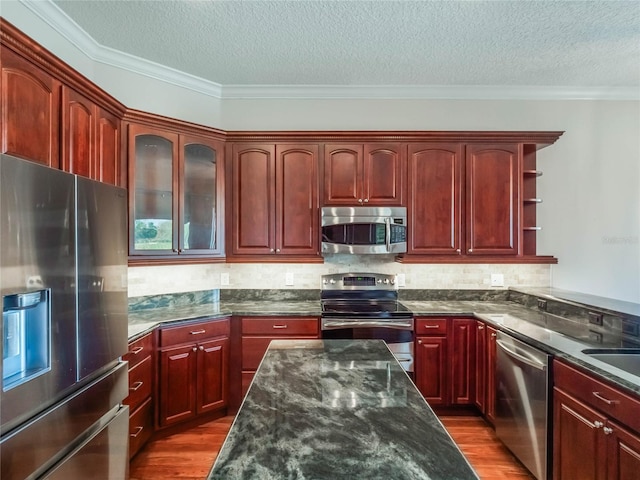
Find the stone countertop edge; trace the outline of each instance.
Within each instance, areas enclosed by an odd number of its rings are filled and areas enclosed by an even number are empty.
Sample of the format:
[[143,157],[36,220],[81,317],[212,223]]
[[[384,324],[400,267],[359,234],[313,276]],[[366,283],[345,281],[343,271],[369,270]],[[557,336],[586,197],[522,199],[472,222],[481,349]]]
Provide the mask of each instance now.
[[[401,301],[417,316],[472,316],[482,320],[514,337],[570,363],[589,371],[636,395],[640,395],[640,377],[623,371],[582,353],[583,349],[595,347],[592,345],[580,342],[536,324],[538,319],[545,314],[512,302],[462,301],[448,301]],[[250,301],[187,307],[149,309],[129,314],[129,342],[135,341],[159,326],[168,326],[185,322],[219,318],[235,315],[242,316],[321,316],[320,301],[265,302],[261,301]]]
[[229,433],[208,476],[208,480],[289,479],[296,478],[331,479],[364,478],[372,480],[477,480],[478,476],[451,437],[382,340],[290,340],[271,342]]

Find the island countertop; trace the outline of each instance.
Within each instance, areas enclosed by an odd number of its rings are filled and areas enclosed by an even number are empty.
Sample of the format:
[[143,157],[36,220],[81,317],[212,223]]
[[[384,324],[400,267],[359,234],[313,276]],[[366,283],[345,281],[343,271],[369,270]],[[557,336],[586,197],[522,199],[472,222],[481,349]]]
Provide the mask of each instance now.
[[474,479],[478,477],[431,409],[382,340],[278,340],[271,343],[211,471],[208,479],[272,479],[336,479],[455,480]]

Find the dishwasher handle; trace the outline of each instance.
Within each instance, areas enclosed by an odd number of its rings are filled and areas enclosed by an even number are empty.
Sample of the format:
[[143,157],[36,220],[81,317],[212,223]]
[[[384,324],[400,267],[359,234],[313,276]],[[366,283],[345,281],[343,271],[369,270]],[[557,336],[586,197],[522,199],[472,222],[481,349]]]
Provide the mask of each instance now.
[[506,354],[532,367],[542,371],[546,371],[547,367],[545,363],[537,361],[537,359],[533,358],[526,357],[510,349],[506,343],[499,339],[496,342],[497,346],[501,348]]

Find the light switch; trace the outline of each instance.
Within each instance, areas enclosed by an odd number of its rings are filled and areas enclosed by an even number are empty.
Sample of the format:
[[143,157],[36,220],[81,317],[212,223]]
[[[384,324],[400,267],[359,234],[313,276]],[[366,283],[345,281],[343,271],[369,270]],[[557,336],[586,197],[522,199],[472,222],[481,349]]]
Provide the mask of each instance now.
[[491,286],[496,287],[500,287],[504,286],[504,275],[502,274],[491,274]]
[[291,272],[286,272],[285,277],[285,285],[288,286],[293,286],[294,284],[294,274]]
[[221,286],[229,286],[230,284],[230,280],[229,273],[225,272],[226,273],[221,273],[220,282]]
[[405,274],[403,273],[398,273],[396,277],[397,286],[400,287],[404,287],[405,285]]

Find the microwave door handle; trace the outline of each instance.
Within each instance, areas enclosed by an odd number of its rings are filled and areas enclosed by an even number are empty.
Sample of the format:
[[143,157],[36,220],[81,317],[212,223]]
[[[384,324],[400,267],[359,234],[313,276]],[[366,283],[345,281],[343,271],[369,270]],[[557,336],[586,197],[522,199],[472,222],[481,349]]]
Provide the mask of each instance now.
[[385,218],[385,235],[387,253],[391,251],[391,219],[389,218]]

